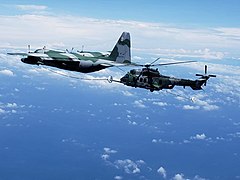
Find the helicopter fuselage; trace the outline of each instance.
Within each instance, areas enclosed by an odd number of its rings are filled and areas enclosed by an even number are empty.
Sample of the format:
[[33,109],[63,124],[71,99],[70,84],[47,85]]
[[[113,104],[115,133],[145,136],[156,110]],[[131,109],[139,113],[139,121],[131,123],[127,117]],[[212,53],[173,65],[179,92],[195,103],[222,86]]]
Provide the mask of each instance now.
[[142,68],[144,69],[135,69],[131,70],[124,76],[120,79],[120,82],[127,86],[143,88],[148,89],[152,92],[154,91],[158,91],[164,89],[173,89],[175,85],[176,86],[182,86],[185,88],[186,86],[190,86],[193,90],[200,90],[203,88],[201,87],[208,79],[208,77],[204,78],[203,77],[199,79],[196,80],[182,79],[177,78],[163,75],[157,70],[159,69],[146,68]]

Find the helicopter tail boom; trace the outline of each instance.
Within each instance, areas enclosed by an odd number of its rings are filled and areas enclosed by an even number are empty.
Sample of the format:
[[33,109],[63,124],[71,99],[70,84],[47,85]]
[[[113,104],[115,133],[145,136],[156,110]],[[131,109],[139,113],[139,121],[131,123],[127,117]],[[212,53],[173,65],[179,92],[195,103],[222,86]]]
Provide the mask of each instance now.
[[199,80],[195,80],[193,84],[189,86],[194,90],[202,90],[202,85],[206,83],[207,80],[201,79],[197,79]]

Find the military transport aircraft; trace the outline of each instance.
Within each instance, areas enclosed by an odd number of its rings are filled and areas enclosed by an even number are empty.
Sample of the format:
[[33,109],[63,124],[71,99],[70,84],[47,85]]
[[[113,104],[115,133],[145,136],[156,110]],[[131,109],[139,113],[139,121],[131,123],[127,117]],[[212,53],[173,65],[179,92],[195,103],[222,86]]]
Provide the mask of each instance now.
[[216,77],[216,75],[208,75],[207,72],[207,67],[205,64],[205,74],[196,74],[196,76],[200,76],[200,78],[196,80],[182,79],[166,76],[159,73],[158,69],[149,68],[152,66],[162,66],[175,64],[196,62],[194,61],[185,61],[181,62],[156,64],[157,65],[152,64],[140,65],[145,67],[141,69],[133,69],[131,70],[118,81],[119,80],[115,80],[111,77],[109,77],[108,81],[111,82],[118,82],[123,84],[127,86],[143,88],[148,89],[152,92],[154,91],[158,91],[164,89],[173,89],[175,85],[176,86],[182,86],[185,88],[186,86],[190,86],[193,90],[201,90],[203,85],[206,86],[206,84],[207,80],[211,77]]
[[47,48],[38,49],[33,52],[30,51],[30,45],[28,53],[7,53],[10,55],[17,55],[26,56],[20,60],[28,64],[39,65],[43,65],[56,67],[62,69],[79,72],[86,73],[97,71],[110,67],[115,66],[120,66],[127,65],[131,63],[131,55],[130,48],[131,44],[130,39],[130,33],[127,32],[123,32],[116,44],[111,52],[103,53],[99,52],[81,51],[74,52],[55,50],[45,49]]

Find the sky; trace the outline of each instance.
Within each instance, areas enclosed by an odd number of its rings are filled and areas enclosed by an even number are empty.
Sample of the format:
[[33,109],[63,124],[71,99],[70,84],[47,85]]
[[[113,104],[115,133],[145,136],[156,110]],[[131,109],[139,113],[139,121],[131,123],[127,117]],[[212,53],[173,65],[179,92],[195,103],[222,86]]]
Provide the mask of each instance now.
[[[114,19],[135,20],[140,21],[155,22],[174,23],[181,25],[186,24],[206,27],[211,26],[216,26],[239,27],[239,1],[233,0],[230,2],[226,0],[222,0],[218,1],[217,0],[207,1],[209,0],[197,1],[186,0],[180,1],[174,0],[166,1],[162,1],[152,0],[154,1],[141,0],[135,1],[137,0],[129,1],[125,0],[117,1],[106,0],[94,1],[89,1],[83,0],[81,1],[73,0],[69,2],[63,1],[45,1],[47,0],[39,1],[18,1],[14,0],[9,4],[15,5],[27,5],[46,6],[48,10],[54,13],[61,13],[98,18],[110,19]],[[3,6],[10,3],[8,1],[1,1]],[[9,14],[9,12],[6,8],[6,11],[2,10],[4,14]],[[18,12],[16,11],[11,11],[12,15]]]
[[175,0],[165,1],[147,1],[143,0],[137,1],[111,1],[107,0],[93,1],[30,1],[8,1],[2,0],[0,3],[1,10],[0,15],[0,47],[20,49],[27,47],[27,44],[31,44],[33,48],[37,48],[45,46],[61,49],[74,47],[80,50],[83,44],[87,50],[94,50],[107,51],[111,50],[115,42],[123,31],[128,31],[131,33],[133,54],[136,52],[154,54],[160,56],[185,57],[191,57],[207,59],[240,59],[240,54],[239,50],[240,44],[240,13],[238,9],[240,2],[236,0],[228,1],[223,0],[219,1],[213,0],[193,1],[187,0],[179,1]]

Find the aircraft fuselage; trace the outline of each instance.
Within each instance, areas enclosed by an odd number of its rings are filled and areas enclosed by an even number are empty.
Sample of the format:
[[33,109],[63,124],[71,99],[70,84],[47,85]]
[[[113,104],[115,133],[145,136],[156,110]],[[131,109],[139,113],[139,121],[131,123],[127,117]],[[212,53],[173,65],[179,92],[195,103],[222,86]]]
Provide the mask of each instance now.
[[110,66],[105,66],[101,65],[89,60],[87,61],[83,61],[79,60],[75,61],[71,60],[72,61],[51,60],[44,60],[41,58],[40,57],[28,56],[27,58],[23,58],[20,60],[24,63],[34,65],[44,65],[58,68],[66,70],[79,72],[84,73],[88,73],[98,71],[106,68]]

